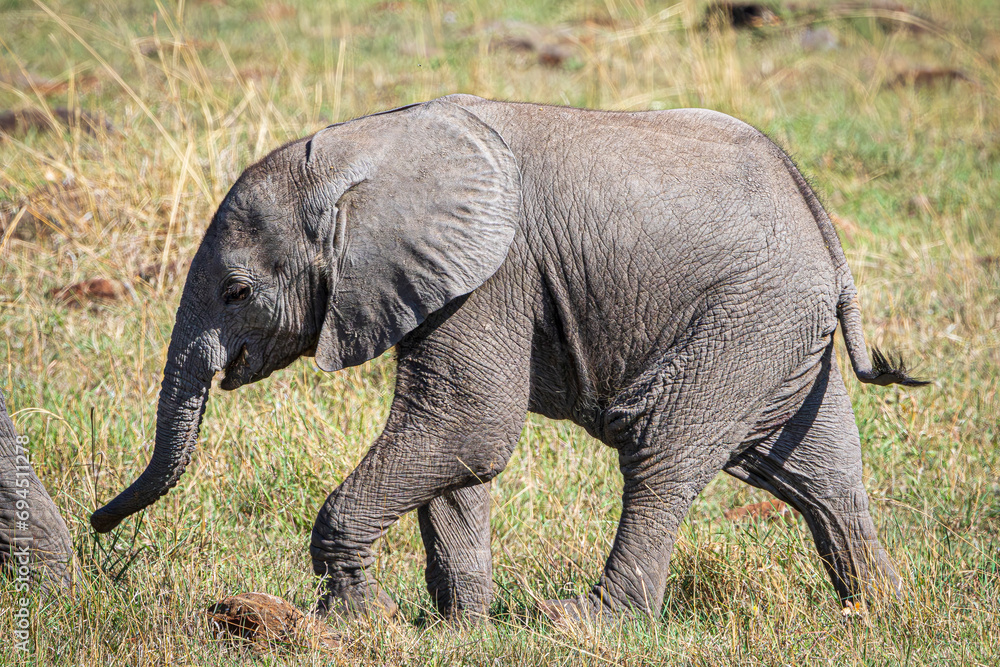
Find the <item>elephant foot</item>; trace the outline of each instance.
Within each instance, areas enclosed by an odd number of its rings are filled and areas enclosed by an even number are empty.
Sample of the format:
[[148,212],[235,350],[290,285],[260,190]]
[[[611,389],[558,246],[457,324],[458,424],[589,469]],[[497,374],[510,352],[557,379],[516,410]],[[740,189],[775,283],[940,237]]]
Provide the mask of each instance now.
[[428,591],[441,617],[448,622],[460,626],[475,626],[489,620],[489,612],[492,599],[492,580],[487,579],[485,585],[479,578],[473,579],[453,575],[447,586],[437,586],[429,579]]
[[389,595],[376,584],[365,583],[351,586],[330,586],[330,590],[319,598],[315,614],[320,617],[337,619],[347,621],[363,618],[392,620],[398,612],[398,606]]
[[842,625],[849,626],[860,626],[871,629],[873,618],[879,614],[873,615],[867,605],[860,601],[851,602],[845,601],[841,609],[840,616],[840,621]]

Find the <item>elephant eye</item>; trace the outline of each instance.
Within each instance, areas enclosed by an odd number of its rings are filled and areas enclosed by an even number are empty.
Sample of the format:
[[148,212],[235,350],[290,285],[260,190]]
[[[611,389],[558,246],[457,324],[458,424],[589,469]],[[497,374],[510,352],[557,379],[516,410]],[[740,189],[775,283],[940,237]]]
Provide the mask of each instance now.
[[224,300],[228,304],[244,301],[251,295],[251,287],[248,283],[234,282],[227,286],[223,295]]

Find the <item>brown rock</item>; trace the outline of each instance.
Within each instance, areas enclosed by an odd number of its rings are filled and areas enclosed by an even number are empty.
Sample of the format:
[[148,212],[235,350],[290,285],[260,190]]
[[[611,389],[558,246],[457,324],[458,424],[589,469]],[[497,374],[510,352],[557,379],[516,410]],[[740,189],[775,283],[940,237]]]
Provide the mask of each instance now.
[[253,643],[255,650],[264,651],[283,646],[316,649],[331,653],[339,651],[343,645],[342,639],[320,620],[305,615],[293,605],[276,596],[257,592],[249,592],[225,598],[208,609],[207,613],[217,635],[243,639]]

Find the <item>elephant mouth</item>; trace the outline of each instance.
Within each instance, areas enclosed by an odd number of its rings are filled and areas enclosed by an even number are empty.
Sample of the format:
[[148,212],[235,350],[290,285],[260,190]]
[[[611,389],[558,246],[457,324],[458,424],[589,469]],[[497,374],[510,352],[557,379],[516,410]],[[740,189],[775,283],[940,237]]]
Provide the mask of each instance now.
[[262,372],[262,369],[252,370],[250,366],[248,349],[246,345],[242,345],[239,354],[225,367],[225,374],[220,384],[221,388],[228,391],[236,389],[242,385],[251,383],[267,377],[270,374]]
[[[295,351],[294,345],[290,344],[289,351],[284,354],[263,353],[263,360],[259,352],[251,355],[247,344],[243,344],[239,351],[225,367],[223,379],[220,383],[220,387],[225,390],[233,390],[243,385],[259,381],[268,377],[275,371],[286,367],[301,356],[303,352]],[[258,359],[257,363],[253,362],[252,357]]]

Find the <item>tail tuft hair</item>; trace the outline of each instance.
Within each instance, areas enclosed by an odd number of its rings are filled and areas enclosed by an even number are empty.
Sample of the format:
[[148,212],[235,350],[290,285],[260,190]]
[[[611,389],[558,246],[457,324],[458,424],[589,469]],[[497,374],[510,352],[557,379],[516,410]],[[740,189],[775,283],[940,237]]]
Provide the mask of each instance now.
[[913,378],[907,374],[905,364],[900,355],[894,360],[877,348],[872,348],[872,371],[869,377],[859,377],[863,382],[884,386],[892,384],[914,387],[929,385],[929,381]]

